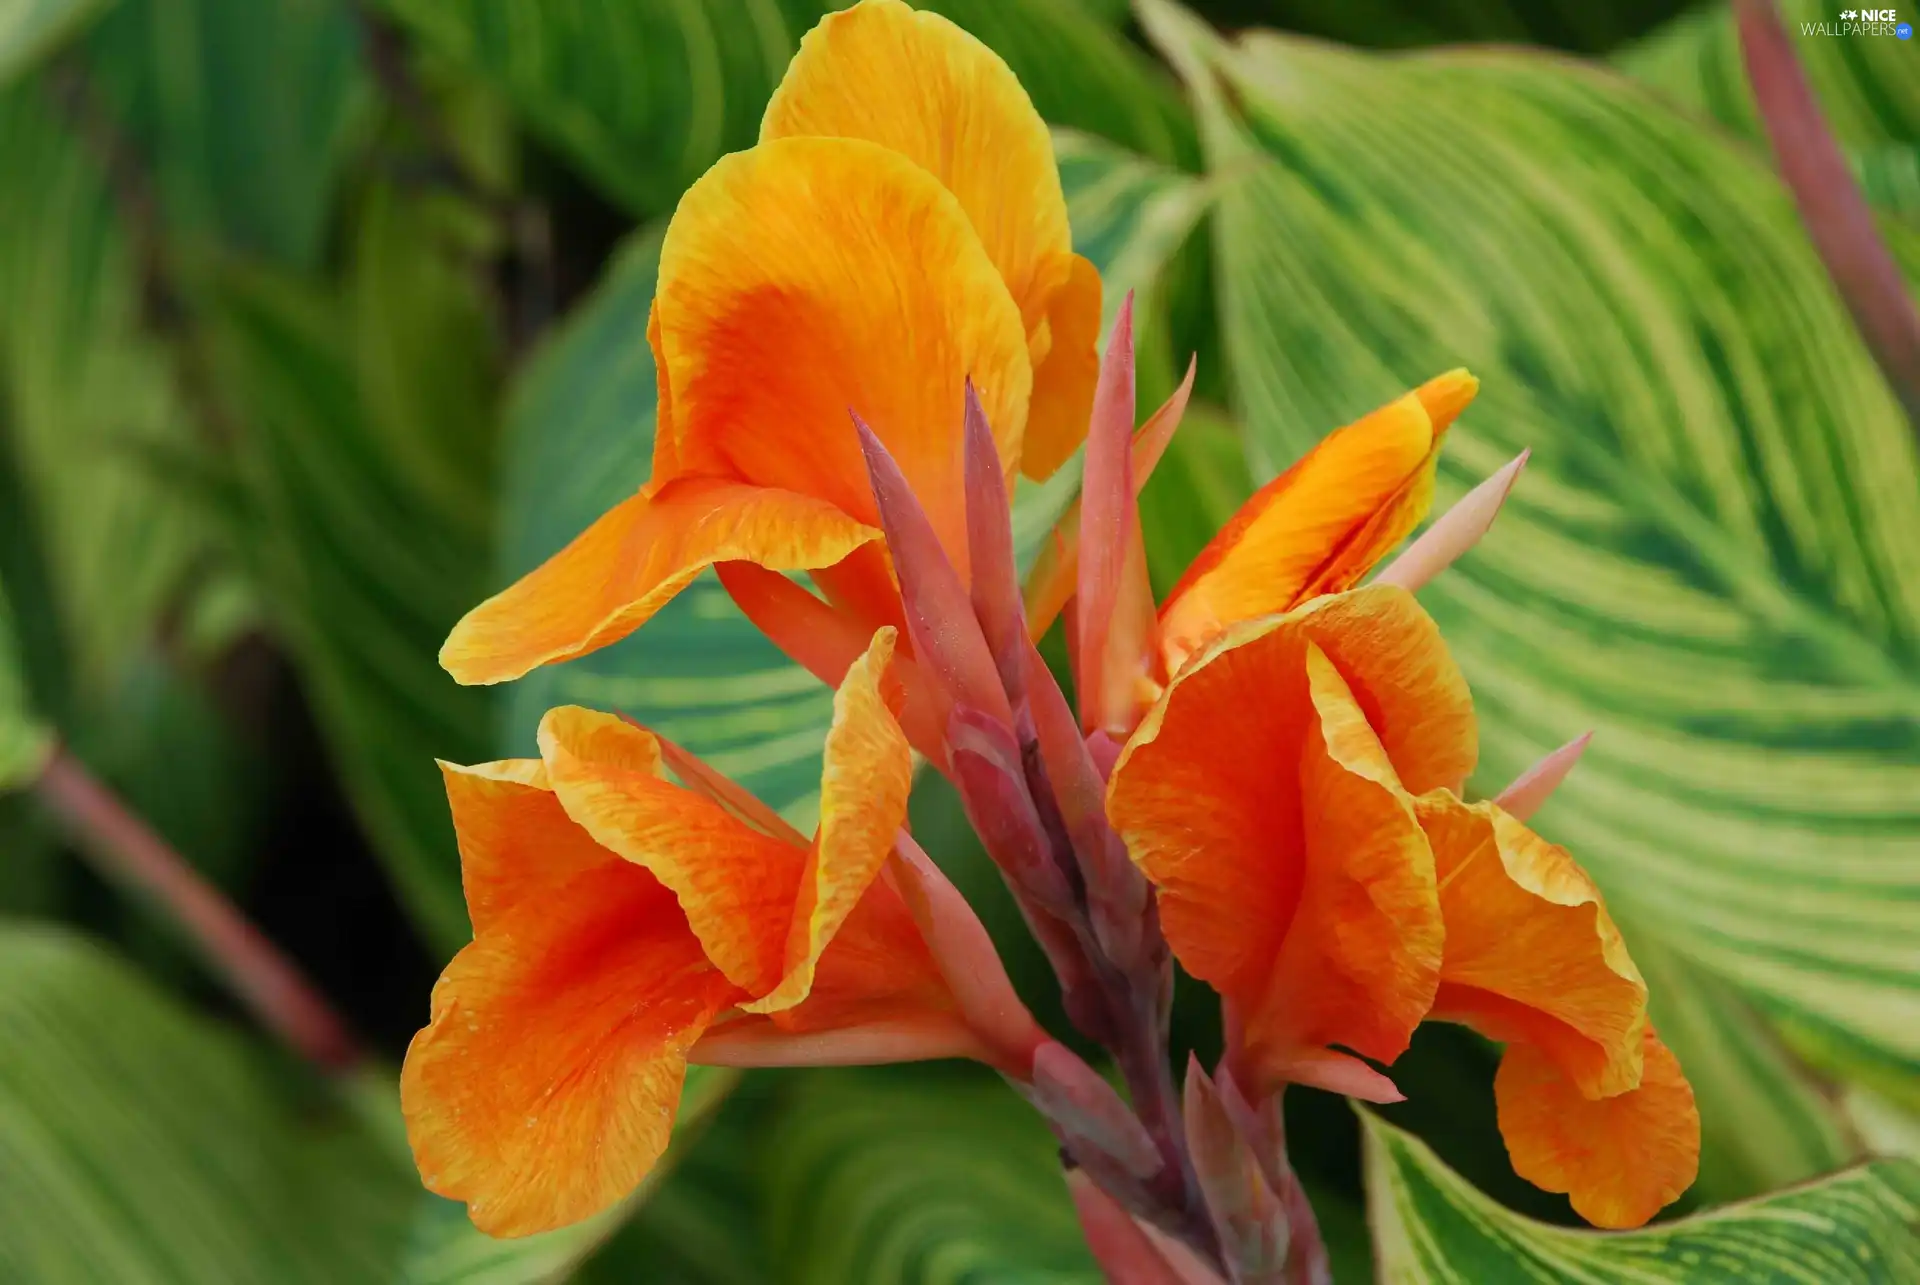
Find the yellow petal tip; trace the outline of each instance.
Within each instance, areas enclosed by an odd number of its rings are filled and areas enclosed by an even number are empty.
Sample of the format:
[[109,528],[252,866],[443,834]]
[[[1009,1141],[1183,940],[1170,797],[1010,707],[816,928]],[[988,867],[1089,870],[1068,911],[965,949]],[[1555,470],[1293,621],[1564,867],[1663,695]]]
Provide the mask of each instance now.
[[1443,432],[1474,399],[1480,387],[1478,379],[1463,367],[1454,369],[1427,381],[1418,388],[1415,393],[1430,418],[1436,436]]

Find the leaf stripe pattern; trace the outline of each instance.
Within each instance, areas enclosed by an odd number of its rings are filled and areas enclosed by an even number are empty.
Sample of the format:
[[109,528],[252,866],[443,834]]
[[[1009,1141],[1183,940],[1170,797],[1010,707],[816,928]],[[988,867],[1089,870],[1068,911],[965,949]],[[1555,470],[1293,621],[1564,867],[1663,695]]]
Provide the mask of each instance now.
[[1423,594],[1472,680],[1483,718],[1482,789],[1494,789],[1541,753],[1588,727],[1594,746],[1541,821],[1594,871],[1631,935],[1651,935],[1745,991],[1822,1061],[1911,1083],[1920,1069],[1920,656],[1920,474],[1911,432],[1840,310],[1779,186],[1754,157],[1611,76],[1567,62],[1476,52],[1379,59],[1258,35],[1230,48],[1164,3],[1150,4],[1151,24],[1196,87],[1216,194],[1219,288],[1236,390],[1259,476],[1272,475],[1323,433],[1441,368],[1472,367],[1486,391],[1448,440],[1441,503],[1530,445],[1534,461],[1487,542]]
[[1598,1233],[1540,1224],[1499,1206],[1450,1170],[1418,1139],[1362,1111],[1370,1217],[1375,1239],[1379,1280],[1385,1285],[1562,1285],[1715,1285],[1736,1280],[1746,1285],[1878,1285],[1920,1278],[1920,1241],[1911,1230],[1920,1213],[1920,1167],[1906,1160],[1875,1161],[1775,1195],[1631,1233]]
[[914,1084],[891,1072],[840,1072],[808,1079],[765,1147],[769,1257],[792,1285],[1094,1285],[1102,1279],[1084,1246],[1049,1134],[1027,1107],[1001,1084],[975,1075],[949,1075],[936,1089],[922,1074]]
[[61,931],[6,924],[0,931],[0,1171],[0,1280],[112,1283],[116,1285],[192,1285],[214,1281],[336,1282],[389,1279],[418,1185],[403,1160],[338,1109],[319,1111],[285,1093],[286,1067],[253,1055],[233,1036],[183,1012],[145,981],[82,940]]

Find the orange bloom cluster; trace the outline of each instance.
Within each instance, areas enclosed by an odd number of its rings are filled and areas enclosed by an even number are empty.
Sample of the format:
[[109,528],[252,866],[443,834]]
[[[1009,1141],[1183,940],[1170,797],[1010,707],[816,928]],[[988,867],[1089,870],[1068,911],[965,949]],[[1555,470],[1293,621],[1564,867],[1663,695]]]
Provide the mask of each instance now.
[[[521,1234],[584,1218],[632,1189],[665,1148],[686,1064],[816,1064],[972,1055],[1026,1081],[1046,1039],[1019,1005],[976,919],[902,831],[914,749],[1024,808],[1035,719],[1051,769],[1083,754],[1077,805],[1059,809],[1086,864],[1069,879],[1034,845],[1035,886],[1098,877],[1100,840],[1157,915],[1111,916],[1094,931],[1155,932],[1227,1008],[1231,1083],[1260,1101],[1297,1082],[1383,1102],[1399,1095],[1383,1073],[1427,1018],[1463,1022],[1507,1047],[1496,1084],[1501,1125],[1517,1170],[1604,1227],[1639,1225],[1692,1182],[1700,1138],[1690,1087],[1647,1020],[1646,989],[1595,887],[1572,859],[1498,804],[1462,798],[1478,743],[1467,685],[1412,592],[1485,528],[1518,464],[1442,520],[1373,585],[1355,587],[1426,515],[1440,442],[1478,387],[1464,371],[1444,375],[1344,428],[1252,498],[1157,607],[1147,586],[1134,498],[1181,416],[1190,383],[1135,432],[1129,304],[1100,363],[1101,280],[1072,247],[1047,131],[1004,62],[949,23],[893,0],[865,0],[810,33],[768,109],[759,146],[722,160],[686,194],[666,236],[649,336],[660,382],[653,478],[551,560],[462,620],[441,655],[460,682],[500,682],[623,638],[709,567],[774,642],[838,689],[825,750],[819,831],[810,841],[698,760],[628,721],[571,707],[548,712],[538,759],[445,769],[476,938],[448,967],[403,1071],[403,1101],[422,1176],[494,1234]],[[1084,498],[1027,583],[1022,623],[1003,518],[1011,477],[1053,472],[1087,440]],[[1086,746],[1029,646],[1064,611],[1072,640]],[[1058,965],[1067,919],[1034,914]]]

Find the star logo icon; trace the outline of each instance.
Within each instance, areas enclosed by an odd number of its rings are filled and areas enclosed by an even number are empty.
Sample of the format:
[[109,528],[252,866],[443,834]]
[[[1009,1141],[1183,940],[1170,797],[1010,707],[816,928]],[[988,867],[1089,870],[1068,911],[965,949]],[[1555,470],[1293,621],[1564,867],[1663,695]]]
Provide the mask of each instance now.
[[1851,21],[1857,17],[1857,11],[1853,10],[1841,11],[1840,17],[1846,21]]

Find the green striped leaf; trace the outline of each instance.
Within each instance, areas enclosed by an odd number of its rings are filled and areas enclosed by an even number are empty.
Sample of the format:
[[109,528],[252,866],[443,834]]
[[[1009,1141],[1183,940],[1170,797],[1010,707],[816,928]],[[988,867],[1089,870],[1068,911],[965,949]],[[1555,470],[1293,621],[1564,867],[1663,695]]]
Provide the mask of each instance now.
[[108,0],[5,0],[0,6],[0,86],[31,66],[107,6]]
[[1484,1285],[1488,1282],[1640,1285],[1682,1281],[1710,1285],[1736,1281],[1754,1285],[1879,1285],[1920,1278],[1920,1165],[1900,1160],[1877,1161],[1778,1194],[1631,1233],[1604,1234],[1543,1225],[1501,1208],[1443,1165],[1423,1142],[1362,1111],[1369,1204],[1381,1285]]
[[386,6],[421,46],[493,84],[545,141],[563,153],[606,193],[637,214],[661,214],[721,154],[752,144],[762,111],[800,37],[814,20],[810,0],[549,0],[533,6],[513,0],[386,0]]
[[[384,0],[422,46],[496,86],[531,127],[611,197],[638,215],[665,215],[685,188],[721,155],[754,143],[764,107],[801,38],[826,12],[844,6],[825,0],[638,0],[616,5],[594,0],[551,0],[534,6],[511,0]],[[1191,122],[1163,73],[1107,24],[1076,5],[1046,0],[930,0],[922,6],[941,12],[1000,52],[1020,75],[1046,119],[1108,137],[1161,160],[1190,162],[1196,158]]]
[[[1914,75],[1913,45],[1892,36],[1809,34],[1809,24],[1838,32],[1840,7],[1823,0],[1775,0],[1777,8],[1836,139],[1860,161],[1876,169],[1920,158],[1920,79]],[[1748,85],[1731,5],[1719,3],[1678,18],[1616,56],[1619,67],[1687,108],[1718,121],[1765,147],[1765,135]]]
[[1085,1246],[1060,1170],[1055,1145],[1040,1119],[1007,1088],[988,1076],[923,1069],[910,1078],[889,1072],[838,1072],[810,1077],[794,1097],[766,1146],[769,1253],[792,1285],[1090,1285],[1102,1279]]
[[120,0],[89,35],[85,46],[88,93],[140,159],[154,187],[167,234],[188,244],[210,241],[296,267],[318,262],[336,179],[361,111],[370,101],[353,6],[341,0]]
[[1683,0],[1504,0],[1206,0],[1194,7],[1227,30],[1258,23],[1366,47],[1407,48],[1446,44],[1492,42],[1549,46],[1591,53],[1607,50],[1645,31],[1686,6]]
[[1782,190],[1753,154],[1606,73],[1559,60],[1480,51],[1387,60],[1255,34],[1229,47],[1167,3],[1152,3],[1153,27],[1196,87],[1214,181],[1219,294],[1233,379],[1258,475],[1268,477],[1330,429],[1444,368],[1469,365],[1485,392],[1447,442],[1442,503],[1529,445],[1534,461],[1487,542],[1423,594],[1472,680],[1483,720],[1481,788],[1493,790],[1544,750],[1592,727],[1596,742],[1540,823],[1588,864],[1635,937],[1651,937],[1746,995],[1826,1065],[1872,1074],[1901,1094],[1920,1082],[1920,961],[1911,948],[1920,881],[1911,858],[1920,829],[1920,470],[1910,430],[1834,299]]
[[1835,1170],[1857,1157],[1835,1106],[1780,1043],[1778,1037],[1730,984],[1677,957],[1655,934],[1638,934],[1627,924],[1634,957],[1648,983],[1653,1019],[1664,1041],[1674,1050],[1695,1088],[1703,1132],[1701,1171],[1690,1195],[1708,1206],[1764,1193]]
[[9,1281],[174,1285],[248,1281],[327,1284],[388,1279],[399,1249],[416,1182],[378,1137],[315,1087],[304,1072],[252,1050],[230,1032],[186,1013],[140,978],[90,944],[57,929],[0,924],[0,1274]]
[[30,78],[0,93],[0,255],[0,400],[4,400],[0,500],[6,509],[0,574],[9,576],[41,712],[72,731],[77,717],[114,703],[113,696],[163,610],[190,635],[215,597],[232,595],[233,577],[204,571],[213,532],[200,507],[170,481],[160,463],[192,456],[198,443],[193,424],[173,385],[169,355],[141,329],[141,267],[122,229],[104,163],[43,81]]
[[264,270],[228,271],[211,294],[209,354],[243,435],[236,451],[245,510],[233,534],[232,551],[250,569],[302,677],[351,800],[405,904],[437,949],[449,953],[469,938],[453,834],[435,758],[472,762],[491,758],[493,703],[487,689],[457,687],[436,664],[438,647],[458,617],[485,594],[490,548],[495,353],[488,315],[448,206],[376,187],[366,196],[347,279],[336,289]]

